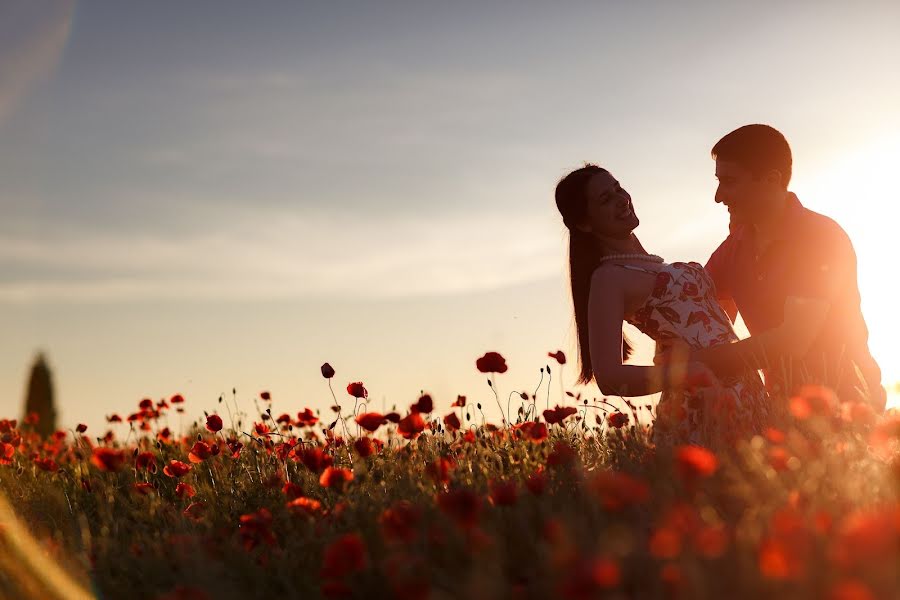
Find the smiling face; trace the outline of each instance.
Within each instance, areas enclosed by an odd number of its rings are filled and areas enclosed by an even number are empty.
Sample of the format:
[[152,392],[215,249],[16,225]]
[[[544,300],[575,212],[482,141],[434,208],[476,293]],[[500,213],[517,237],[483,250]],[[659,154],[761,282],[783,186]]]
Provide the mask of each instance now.
[[587,199],[586,212],[586,221],[581,224],[579,228],[601,238],[624,239],[629,238],[632,232],[639,224],[639,220],[635,214],[630,195],[620,186],[618,181],[609,173],[603,172],[592,176],[585,189],[585,194]]
[[756,176],[751,170],[732,161],[717,158],[715,175],[719,182],[715,195],[715,202],[724,204],[728,209],[732,224],[754,224],[766,219],[778,206],[777,199],[784,196],[785,188],[781,183],[782,175],[777,169],[770,169]]

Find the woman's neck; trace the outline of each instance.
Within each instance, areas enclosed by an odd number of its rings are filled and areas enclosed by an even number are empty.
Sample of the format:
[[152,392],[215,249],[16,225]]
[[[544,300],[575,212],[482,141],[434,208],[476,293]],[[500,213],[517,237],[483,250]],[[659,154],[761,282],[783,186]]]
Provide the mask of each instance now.
[[594,238],[598,252],[603,255],[640,253],[645,254],[647,253],[636,236],[632,234],[629,238],[621,239],[602,237],[604,238]]

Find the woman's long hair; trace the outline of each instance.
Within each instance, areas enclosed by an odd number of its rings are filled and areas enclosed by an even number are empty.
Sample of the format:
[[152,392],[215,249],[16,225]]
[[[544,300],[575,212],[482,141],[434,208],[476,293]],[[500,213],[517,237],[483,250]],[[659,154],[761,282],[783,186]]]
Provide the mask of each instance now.
[[[597,240],[592,234],[580,231],[575,225],[585,219],[587,208],[586,187],[592,176],[609,171],[593,164],[587,164],[562,178],[556,187],[555,196],[557,207],[569,232],[569,262],[571,291],[578,342],[580,374],[577,383],[585,385],[595,380],[590,357],[588,319],[588,303],[592,274],[599,265],[603,254],[597,244]],[[623,336],[623,357],[628,358],[631,353],[631,346]]]

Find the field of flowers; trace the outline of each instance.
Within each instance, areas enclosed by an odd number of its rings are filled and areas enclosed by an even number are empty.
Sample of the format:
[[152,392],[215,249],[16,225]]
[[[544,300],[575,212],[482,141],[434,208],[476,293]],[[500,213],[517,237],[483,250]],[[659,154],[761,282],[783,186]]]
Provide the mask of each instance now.
[[[483,399],[460,398],[440,409],[426,393],[406,409],[383,414],[370,411],[363,382],[352,382],[340,391],[328,416],[309,410],[281,414],[269,393],[258,393],[251,412],[239,408],[236,393],[222,399],[186,431],[173,431],[169,422],[188,400],[177,394],[162,400],[142,399],[133,415],[109,415],[110,431],[89,433],[84,425],[43,439],[15,420],[0,420],[0,489],[19,519],[0,518],[0,597],[76,597],[52,577],[58,564],[71,584],[97,597],[186,599],[267,597],[342,598],[785,598],[847,600],[900,598],[900,414],[875,415],[866,405],[842,403],[826,389],[808,388],[785,401],[791,417],[733,448],[653,447],[647,425],[653,410],[614,399],[585,399],[569,391],[550,409],[548,396],[516,392],[501,396],[495,381],[506,368],[501,355],[487,352],[475,365],[491,377]],[[510,420],[492,424],[484,420],[481,402],[492,402]],[[29,550],[27,534],[17,532],[16,522],[28,528],[38,545]],[[331,389],[335,371],[326,363],[321,373]],[[550,354],[563,365],[562,352]]]

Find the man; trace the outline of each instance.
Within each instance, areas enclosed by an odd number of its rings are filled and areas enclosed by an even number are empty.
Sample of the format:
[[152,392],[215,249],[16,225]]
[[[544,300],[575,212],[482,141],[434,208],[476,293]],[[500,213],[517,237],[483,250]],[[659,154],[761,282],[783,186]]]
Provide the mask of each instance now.
[[[792,155],[785,137],[771,126],[755,124],[741,127],[724,136],[711,150],[719,183],[714,200],[727,206],[730,216],[730,234],[712,255],[705,267],[716,285],[719,300],[733,321],[739,311],[752,337],[778,329],[788,331],[797,322],[796,336],[803,328],[802,321],[814,318],[815,324],[809,332],[808,350],[792,357],[783,353],[745,362],[744,368],[757,366],[764,367],[767,385],[776,396],[792,392],[800,383],[818,383],[833,388],[842,401],[868,401],[878,413],[884,410],[886,399],[879,368],[868,349],[868,331],[860,309],[855,253],[847,234],[834,220],[803,207],[796,195],[788,190],[792,169]],[[714,367],[714,350],[708,362]],[[819,311],[819,318],[809,316]]]

